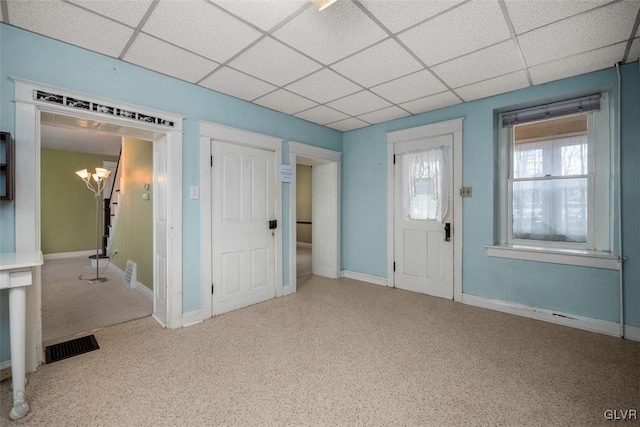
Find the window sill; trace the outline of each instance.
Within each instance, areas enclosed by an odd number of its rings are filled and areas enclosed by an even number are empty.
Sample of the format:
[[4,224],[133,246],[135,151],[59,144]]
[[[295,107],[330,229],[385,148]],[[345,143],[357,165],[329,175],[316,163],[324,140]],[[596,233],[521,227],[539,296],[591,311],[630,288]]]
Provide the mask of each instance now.
[[541,247],[516,245],[486,245],[488,256],[541,262],[570,265],[616,270],[620,270],[620,263],[619,258],[608,253],[583,250],[561,249]]

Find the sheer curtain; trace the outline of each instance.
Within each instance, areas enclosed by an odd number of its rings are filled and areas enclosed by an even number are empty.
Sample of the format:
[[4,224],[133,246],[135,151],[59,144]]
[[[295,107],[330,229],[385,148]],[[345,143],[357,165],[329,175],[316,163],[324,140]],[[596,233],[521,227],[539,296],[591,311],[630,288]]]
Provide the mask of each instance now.
[[425,150],[415,151],[404,153],[399,156],[399,166],[402,172],[403,218],[410,220],[434,220],[440,222],[447,216],[450,196],[450,174],[451,163],[449,146],[440,146]]
[[588,168],[587,135],[578,135],[533,142],[515,143],[513,162],[513,238],[539,240],[585,243],[587,239],[588,201]]

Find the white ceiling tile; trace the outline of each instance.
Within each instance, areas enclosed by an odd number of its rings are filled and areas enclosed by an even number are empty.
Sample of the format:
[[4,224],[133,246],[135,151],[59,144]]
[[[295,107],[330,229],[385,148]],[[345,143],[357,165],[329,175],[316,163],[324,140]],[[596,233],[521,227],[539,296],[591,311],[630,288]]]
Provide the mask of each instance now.
[[300,96],[285,90],[279,89],[254,101],[254,103],[288,114],[293,114],[310,108],[318,104]]
[[432,70],[446,82],[450,87],[455,88],[519,70],[524,68],[524,64],[512,40],[508,40],[496,45],[452,60],[433,67]]
[[269,92],[274,90],[276,87],[247,75],[227,67],[222,67],[215,72],[200,83],[201,86],[239,98],[246,100],[252,100],[264,95]]
[[522,52],[529,67],[598,48],[627,40],[633,27],[640,4],[636,1],[623,1],[540,28],[522,35],[518,37]]
[[442,108],[461,103],[460,99],[451,91],[448,91],[411,101],[399,105],[413,114],[417,114]]
[[133,27],[137,27],[152,3],[152,0],[137,0],[133,1],[129,0],[67,0],[73,3]]
[[319,103],[325,103],[345,96],[361,90],[361,87],[353,83],[331,70],[325,68],[311,75],[289,85],[285,88]]
[[330,64],[364,48],[386,37],[387,33],[376,24],[361,10],[349,0],[341,0],[319,13],[315,7],[310,7],[305,11],[274,32],[273,35],[286,43],[325,64]]
[[369,123],[379,123],[388,121],[404,117],[411,115],[397,106],[392,106],[383,109],[365,114],[358,116],[358,118],[363,120]]
[[352,116],[358,115],[390,106],[391,104],[378,96],[370,92],[365,90],[329,103],[326,105]]
[[384,98],[396,104],[414,99],[419,98],[446,90],[446,86],[427,70],[420,71],[369,89],[378,94]]
[[616,62],[622,61],[626,46],[626,41],[615,45],[580,54],[529,68],[530,74],[535,85],[540,84],[586,73],[614,66]]
[[263,30],[268,31],[302,7],[309,4],[307,0],[210,0],[214,3],[217,4],[235,15],[255,25]]
[[360,0],[360,2],[383,24],[394,33],[398,32],[409,27],[436,15],[462,2],[464,0],[432,0],[428,1],[420,0],[403,0],[402,2],[385,0]]
[[510,33],[500,7],[497,0],[473,0],[405,32],[400,34],[399,38],[429,66],[454,58],[487,46],[510,38]]
[[469,101],[508,92],[529,86],[525,71],[517,71],[517,72],[498,77],[492,79],[462,87],[455,90],[465,101]]
[[219,64],[164,42],[140,32],[123,58],[125,61],[193,83],[198,81],[216,68]]
[[295,114],[295,116],[315,123],[322,124],[322,125],[340,120],[347,118],[348,116],[342,113],[325,106],[321,105],[311,109]]
[[640,38],[637,38],[633,40],[633,42],[627,59],[627,63],[637,61],[640,57]]
[[303,55],[275,40],[267,36],[238,57],[229,63],[229,65],[242,71],[277,85],[282,86],[311,73],[321,67],[321,65],[309,59]]
[[203,0],[193,0],[189,1],[160,1],[143,27],[143,31],[221,63],[227,60],[259,38],[261,33],[221,10]]
[[568,1],[548,0],[504,0],[516,34],[521,34],[525,32],[560,20],[594,8],[612,1],[613,0],[572,0]]
[[329,124],[327,126],[340,131],[345,132],[367,126],[369,126],[369,123],[364,122],[356,118],[350,118],[345,120],[340,121]]
[[416,71],[422,69],[422,65],[393,39],[388,39],[353,56],[343,60],[335,64],[331,67],[345,76],[367,87],[379,84]]
[[133,33],[132,29],[69,4],[59,1],[35,2],[9,0],[7,4],[11,24],[46,36],[84,48],[111,56],[118,57]]

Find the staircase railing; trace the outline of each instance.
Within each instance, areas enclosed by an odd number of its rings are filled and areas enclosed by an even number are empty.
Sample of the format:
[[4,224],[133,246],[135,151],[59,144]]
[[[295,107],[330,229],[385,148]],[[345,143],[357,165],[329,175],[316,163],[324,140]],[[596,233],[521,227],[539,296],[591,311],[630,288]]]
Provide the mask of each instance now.
[[103,212],[104,210],[103,220],[104,224],[103,241],[103,254],[107,255],[107,250],[109,243],[110,232],[110,228],[112,223],[111,218],[111,201],[113,197],[114,190],[116,185],[118,176],[118,172],[120,165],[122,154],[122,148],[121,146],[119,154],[115,172],[114,171],[113,179],[111,187],[109,191],[109,197],[103,200],[104,205]]

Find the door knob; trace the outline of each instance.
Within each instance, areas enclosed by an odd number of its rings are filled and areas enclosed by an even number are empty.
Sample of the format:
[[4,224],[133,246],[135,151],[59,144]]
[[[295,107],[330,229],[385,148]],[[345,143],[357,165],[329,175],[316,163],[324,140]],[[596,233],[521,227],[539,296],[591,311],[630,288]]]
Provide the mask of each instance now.
[[451,224],[449,223],[445,223],[444,229],[445,233],[445,241],[450,241],[451,235]]

